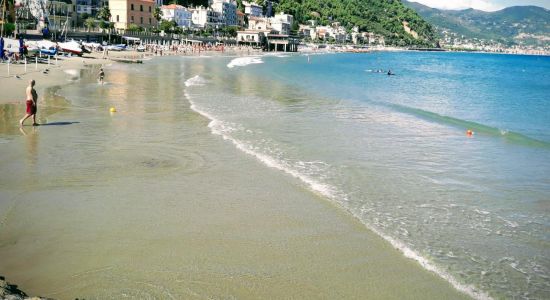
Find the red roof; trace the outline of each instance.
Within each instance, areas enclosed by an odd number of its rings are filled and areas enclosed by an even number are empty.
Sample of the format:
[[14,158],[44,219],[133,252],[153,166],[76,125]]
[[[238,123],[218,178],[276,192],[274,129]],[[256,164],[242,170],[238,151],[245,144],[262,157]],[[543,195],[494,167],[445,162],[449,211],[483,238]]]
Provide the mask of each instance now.
[[175,4],[171,4],[169,5],[164,5],[160,7],[163,9],[179,9],[177,8],[183,9],[183,6]]

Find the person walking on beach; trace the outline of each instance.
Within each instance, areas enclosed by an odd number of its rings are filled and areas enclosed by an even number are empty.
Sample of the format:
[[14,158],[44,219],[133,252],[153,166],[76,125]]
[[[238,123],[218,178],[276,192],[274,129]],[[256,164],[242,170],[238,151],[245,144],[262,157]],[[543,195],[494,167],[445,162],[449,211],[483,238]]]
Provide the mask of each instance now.
[[100,68],[100,71],[98,75],[99,79],[99,83],[102,84],[104,83],[104,78],[105,74],[103,68]]
[[30,80],[29,83],[28,87],[26,89],[26,115],[20,121],[20,126],[23,126],[24,121],[28,118],[32,116],[33,120],[33,126],[37,126],[36,120],[37,104],[37,93],[35,89],[34,88],[35,84],[35,80]]

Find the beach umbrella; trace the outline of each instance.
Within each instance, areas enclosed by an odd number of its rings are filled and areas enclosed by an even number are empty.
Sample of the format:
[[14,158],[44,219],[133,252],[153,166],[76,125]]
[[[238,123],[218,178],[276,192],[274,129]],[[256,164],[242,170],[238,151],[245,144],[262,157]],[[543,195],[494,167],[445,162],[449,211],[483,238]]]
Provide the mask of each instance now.
[[22,37],[20,37],[19,42],[19,54],[22,55],[24,54],[24,42]]
[[2,37],[0,37],[0,59],[4,60],[4,38]]

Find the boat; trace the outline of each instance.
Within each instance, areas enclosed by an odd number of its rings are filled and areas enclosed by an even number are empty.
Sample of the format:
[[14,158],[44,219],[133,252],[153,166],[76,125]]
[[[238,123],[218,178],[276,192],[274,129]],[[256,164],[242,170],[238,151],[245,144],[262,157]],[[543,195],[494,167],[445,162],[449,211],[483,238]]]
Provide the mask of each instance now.
[[28,41],[27,45],[38,48],[37,49],[39,54],[42,55],[53,56],[57,54],[57,44],[52,42],[48,40],[41,40],[39,41]]
[[58,46],[61,51],[67,53],[73,54],[75,55],[82,56],[84,52],[81,45],[77,42],[75,41],[71,41],[67,42],[58,42]]
[[112,51],[122,51],[126,49],[126,45],[124,44],[117,44],[115,45],[108,45],[106,48],[107,50]]

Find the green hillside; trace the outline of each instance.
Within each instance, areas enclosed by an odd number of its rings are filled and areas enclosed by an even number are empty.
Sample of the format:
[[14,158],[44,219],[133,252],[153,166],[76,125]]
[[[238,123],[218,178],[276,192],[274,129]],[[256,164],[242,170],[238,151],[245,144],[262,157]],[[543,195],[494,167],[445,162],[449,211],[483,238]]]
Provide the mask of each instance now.
[[[384,35],[386,40],[386,44],[399,45],[399,46],[416,45],[431,46],[435,45],[436,39],[435,29],[413,10],[404,6],[399,0],[280,0],[278,5],[274,6],[276,11],[292,14],[299,23],[305,23],[309,20],[316,20],[322,25],[328,25],[334,22],[339,22],[349,30],[356,26],[362,31],[372,32]],[[405,31],[403,21],[407,22],[409,27],[418,34],[418,39]]]
[[550,40],[550,10],[534,6],[521,6],[509,7],[499,11],[493,12],[486,12],[472,9],[460,10],[442,10],[431,8],[415,2],[411,2],[403,1],[405,5],[413,9],[437,28],[439,32],[448,31],[464,36],[466,38],[473,38],[498,41],[510,45],[523,43],[528,44],[548,44]]

